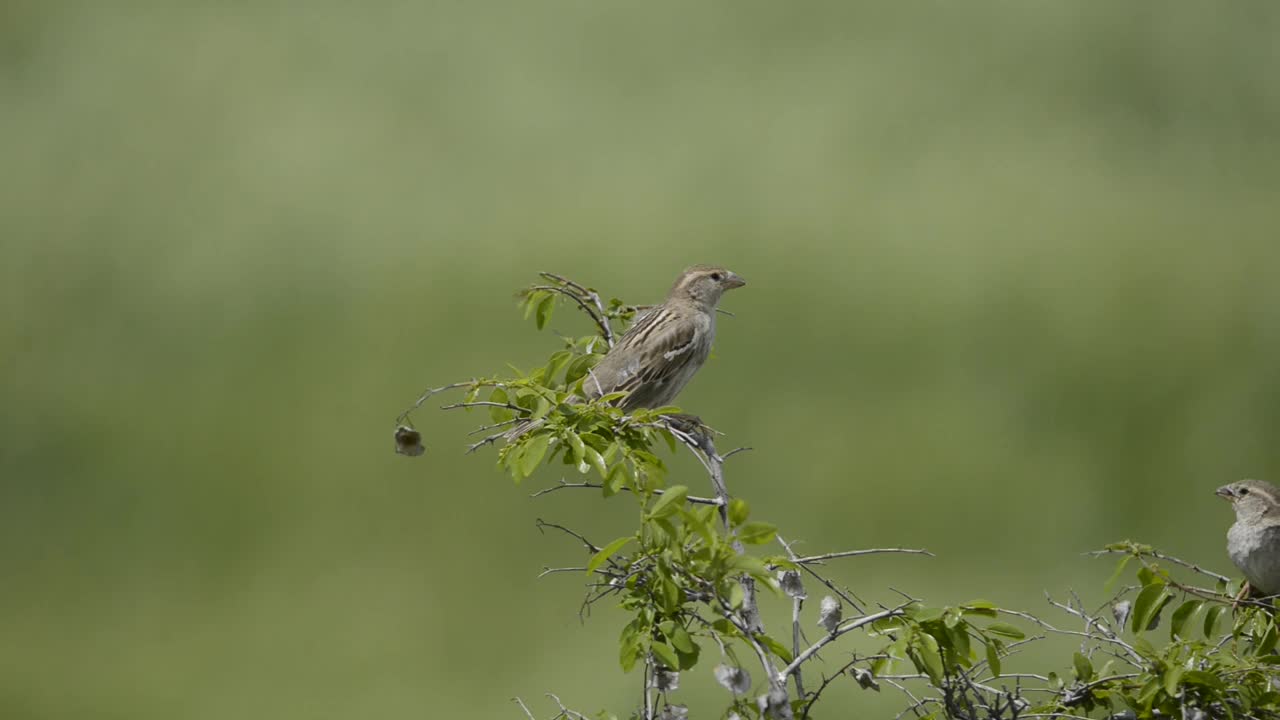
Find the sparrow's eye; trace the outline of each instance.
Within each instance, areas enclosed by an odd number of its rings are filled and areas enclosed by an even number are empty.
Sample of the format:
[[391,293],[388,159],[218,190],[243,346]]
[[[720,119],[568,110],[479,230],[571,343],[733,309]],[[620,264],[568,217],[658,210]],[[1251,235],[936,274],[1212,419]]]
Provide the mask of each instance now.
[[1247,488],[1242,488],[1238,491],[1241,496],[1250,494],[1249,493],[1249,489]]
[[714,272],[709,276],[715,281],[720,281],[724,278],[720,272]]

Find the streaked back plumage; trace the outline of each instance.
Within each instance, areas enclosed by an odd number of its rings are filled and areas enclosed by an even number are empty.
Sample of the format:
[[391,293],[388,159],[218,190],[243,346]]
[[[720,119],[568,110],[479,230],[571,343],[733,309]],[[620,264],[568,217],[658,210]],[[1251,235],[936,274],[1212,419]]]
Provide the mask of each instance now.
[[626,410],[660,407],[671,403],[708,358],[714,340],[716,326],[715,309],[724,291],[746,284],[737,275],[721,266],[697,265],[686,269],[674,283],[664,303],[651,309],[637,319],[628,331],[595,367],[584,383],[584,390],[591,398],[619,390],[631,393],[620,404]]

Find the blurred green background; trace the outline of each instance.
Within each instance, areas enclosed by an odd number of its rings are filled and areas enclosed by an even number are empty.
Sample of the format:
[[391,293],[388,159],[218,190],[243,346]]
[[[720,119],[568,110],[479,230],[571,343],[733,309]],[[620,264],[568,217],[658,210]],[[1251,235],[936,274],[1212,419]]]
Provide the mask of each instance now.
[[[1228,510],[1210,490],[1245,475],[1280,479],[1280,214],[1280,7],[1270,3],[831,3],[95,2],[7,0],[0,8],[0,716],[7,718],[516,718],[515,694],[546,715],[548,690],[580,710],[630,710],[639,676],[621,676],[615,663],[620,614],[604,605],[580,624],[578,577],[534,578],[542,566],[580,563],[578,546],[534,529],[535,517],[569,523],[604,541],[633,526],[633,505],[565,492],[531,501],[528,492],[557,479],[557,466],[516,489],[485,454],[460,453],[480,415],[419,413],[429,452],[414,461],[391,453],[392,418],[425,387],[541,361],[558,343],[516,313],[512,293],[541,269],[563,272],[633,302],[656,301],[685,264],[722,262],[751,282],[727,298],[715,356],[680,402],[753,451],[730,461],[730,486],[809,551],[888,545],[928,546],[939,558],[873,558],[840,565],[838,577],[867,598],[891,600],[890,585],[939,604],[981,598],[1041,612],[1044,589],[1098,598],[1110,565],[1079,553],[1130,536],[1224,572]],[[841,689],[824,714],[897,712],[902,697]],[[701,718],[723,698],[707,665],[683,695]],[[552,327],[583,333],[583,317],[561,307]],[[674,475],[698,487],[697,465],[678,457]]]

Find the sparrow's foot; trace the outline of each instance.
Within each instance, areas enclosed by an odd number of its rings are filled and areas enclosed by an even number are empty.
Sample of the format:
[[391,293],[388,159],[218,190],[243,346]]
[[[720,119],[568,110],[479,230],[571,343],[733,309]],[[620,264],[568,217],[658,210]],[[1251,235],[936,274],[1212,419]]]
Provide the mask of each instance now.
[[1236,595],[1231,606],[1233,611],[1237,609],[1242,601],[1247,600],[1252,594],[1253,590],[1249,582],[1247,580]]
[[710,427],[705,425],[698,416],[686,413],[675,413],[664,416],[674,429],[691,437],[701,451],[712,457],[717,457],[713,439],[713,432]]

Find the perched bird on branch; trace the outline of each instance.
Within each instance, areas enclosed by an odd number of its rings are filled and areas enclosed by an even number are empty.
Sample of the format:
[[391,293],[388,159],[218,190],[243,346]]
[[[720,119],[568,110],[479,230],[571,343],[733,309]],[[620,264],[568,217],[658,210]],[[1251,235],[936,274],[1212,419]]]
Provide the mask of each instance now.
[[591,398],[618,391],[629,391],[620,406],[625,410],[660,407],[671,403],[706,360],[711,350],[716,328],[716,307],[724,291],[744,286],[746,282],[729,270],[716,266],[698,265],[686,269],[675,282],[664,303],[653,308],[637,319],[628,331],[594,368],[583,383],[584,392]]
[[1280,595],[1280,490],[1270,483],[1259,480],[1245,480],[1217,488],[1216,494],[1231,502],[1236,515],[1236,521],[1230,528],[1228,534],[1228,553],[1232,561],[1244,574],[1248,583],[1240,596],[1246,597],[1250,588],[1264,595]]
[[[670,290],[664,302],[642,314],[583,380],[583,391],[591,400],[616,391],[628,391],[628,395],[620,400],[619,406],[627,411],[669,405],[708,358],[715,335],[717,305],[724,292],[747,284],[737,274],[722,267],[707,265],[695,265],[684,270]],[[509,441],[538,426],[539,421],[519,425],[506,436]]]

